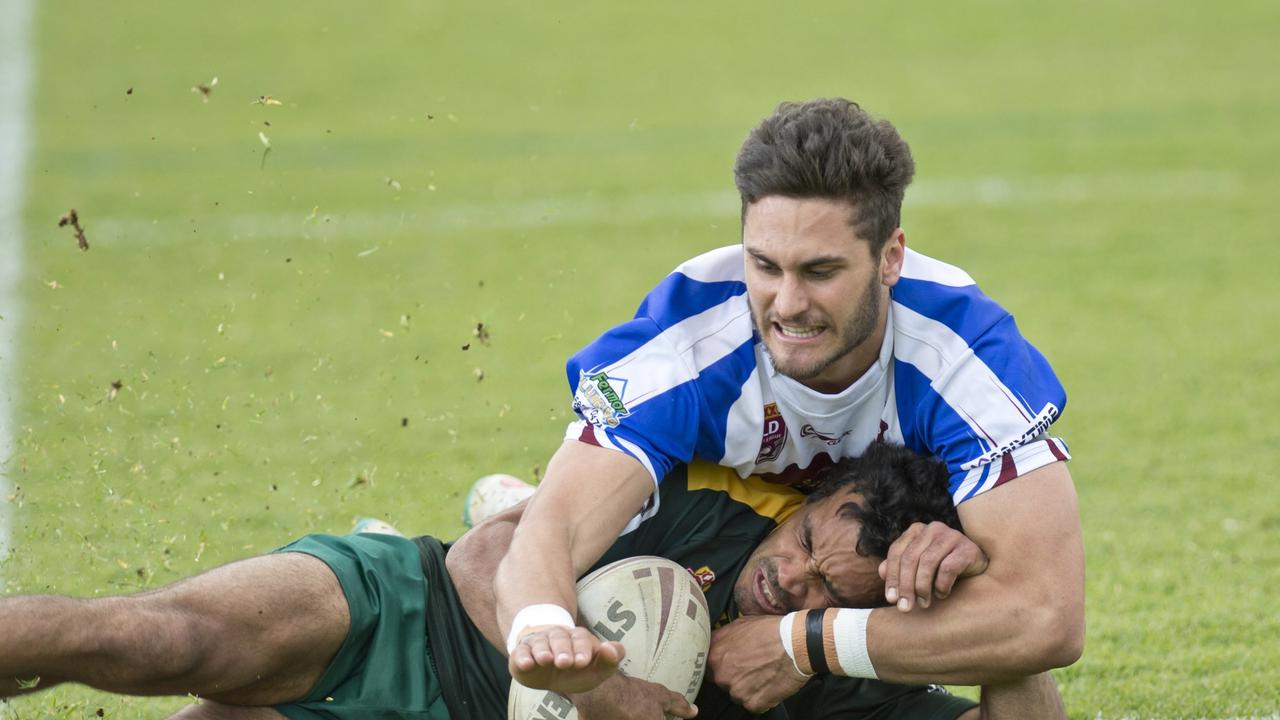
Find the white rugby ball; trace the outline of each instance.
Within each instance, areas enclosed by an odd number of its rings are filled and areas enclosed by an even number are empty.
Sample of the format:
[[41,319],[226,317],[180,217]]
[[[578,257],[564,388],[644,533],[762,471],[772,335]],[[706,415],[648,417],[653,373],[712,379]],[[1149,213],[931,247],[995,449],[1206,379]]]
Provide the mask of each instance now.
[[[626,675],[661,684],[693,701],[703,681],[710,638],[710,620],[705,598],[698,583],[684,567],[663,557],[639,556],[618,561],[597,570],[578,582],[577,593],[580,624],[591,629],[601,639],[621,642],[627,652],[619,668]],[[513,681],[509,695],[508,720],[576,720],[578,713],[570,701],[554,692],[528,688]]]

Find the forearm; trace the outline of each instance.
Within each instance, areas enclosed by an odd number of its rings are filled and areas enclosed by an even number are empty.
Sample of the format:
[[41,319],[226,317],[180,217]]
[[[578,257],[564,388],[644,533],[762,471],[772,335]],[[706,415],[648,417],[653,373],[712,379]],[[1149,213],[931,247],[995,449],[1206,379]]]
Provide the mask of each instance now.
[[987,574],[961,581],[949,599],[934,602],[930,608],[903,613],[892,607],[873,610],[867,624],[867,648],[877,676],[883,680],[902,683],[999,684],[1070,664],[1079,656],[1070,620],[1064,619],[1076,613],[1046,597],[1021,591],[1018,585]]
[[522,530],[520,526],[515,527],[510,546],[498,566],[492,582],[496,605],[495,623],[503,641],[511,631],[511,622],[518,611],[528,605],[546,603],[562,607],[571,615],[576,615],[575,574],[571,556],[571,540],[569,530],[548,518],[546,512],[537,512],[538,497],[531,498],[527,516],[532,523]]
[[575,579],[595,563],[654,491],[653,480],[641,464],[627,455],[574,441],[564,443],[548,465],[547,476],[530,499],[493,580],[499,631],[506,637],[516,612],[529,605],[544,603],[556,605],[576,616]]
[[[1056,463],[1018,478],[965,503],[958,508],[967,533],[991,558],[986,573],[960,583],[950,599],[905,613],[889,607],[871,612],[866,634],[867,649],[878,676],[890,681],[971,684],[1002,683],[1073,663],[1082,652],[1084,631],[1084,555],[1074,488],[1063,464]],[[908,585],[892,577],[886,579],[887,586]]]

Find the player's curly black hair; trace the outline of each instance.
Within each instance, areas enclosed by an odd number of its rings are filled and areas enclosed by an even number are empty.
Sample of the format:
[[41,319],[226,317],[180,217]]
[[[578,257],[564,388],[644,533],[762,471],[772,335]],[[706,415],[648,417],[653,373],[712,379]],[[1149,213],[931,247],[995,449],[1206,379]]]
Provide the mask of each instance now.
[[872,444],[861,457],[843,459],[825,472],[816,489],[805,500],[811,503],[851,489],[861,495],[862,502],[851,500],[841,505],[838,511],[840,516],[854,519],[862,523],[856,550],[863,556],[885,557],[890,546],[912,523],[940,521],[958,530],[962,528],[948,488],[948,472],[945,464],[936,459],[918,454],[902,446],[879,442]]

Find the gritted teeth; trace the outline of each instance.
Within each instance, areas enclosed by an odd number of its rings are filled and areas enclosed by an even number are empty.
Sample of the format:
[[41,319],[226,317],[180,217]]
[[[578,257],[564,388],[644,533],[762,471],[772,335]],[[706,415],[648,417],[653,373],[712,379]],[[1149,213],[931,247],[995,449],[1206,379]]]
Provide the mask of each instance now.
[[782,323],[774,323],[782,334],[788,337],[801,338],[813,337],[822,331],[822,326],[789,326]]
[[768,581],[763,572],[762,572],[759,578],[759,584],[762,595],[771,607],[769,609],[775,611],[779,611],[783,608],[773,593]]

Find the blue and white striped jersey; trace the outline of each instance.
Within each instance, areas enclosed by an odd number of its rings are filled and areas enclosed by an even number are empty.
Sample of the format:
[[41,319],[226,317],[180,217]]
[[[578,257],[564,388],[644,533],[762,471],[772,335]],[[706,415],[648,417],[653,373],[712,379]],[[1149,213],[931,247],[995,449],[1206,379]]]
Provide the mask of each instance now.
[[1028,471],[1069,457],[1064,443],[1046,432],[1065,406],[1065,392],[1045,358],[1021,336],[1011,315],[982,293],[966,272],[908,249],[899,282],[892,288],[887,331],[877,364],[851,386],[835,395],[821,394],[775,371],[753,326],[747,299],[742,248],[736,245],[707,252],[681,265],[646,296],[633,319],[610,330],[568,360],[567,371],[579,420],[570,425],[567,436],[632,455],[659,481],[674,464],[698,458],[731,467],[742,477],[753,475],[806,489],[818,473],[840,458],[860,455],[873,440],[896,442],[943,459],[950,469],[950,490],[957,504]]

